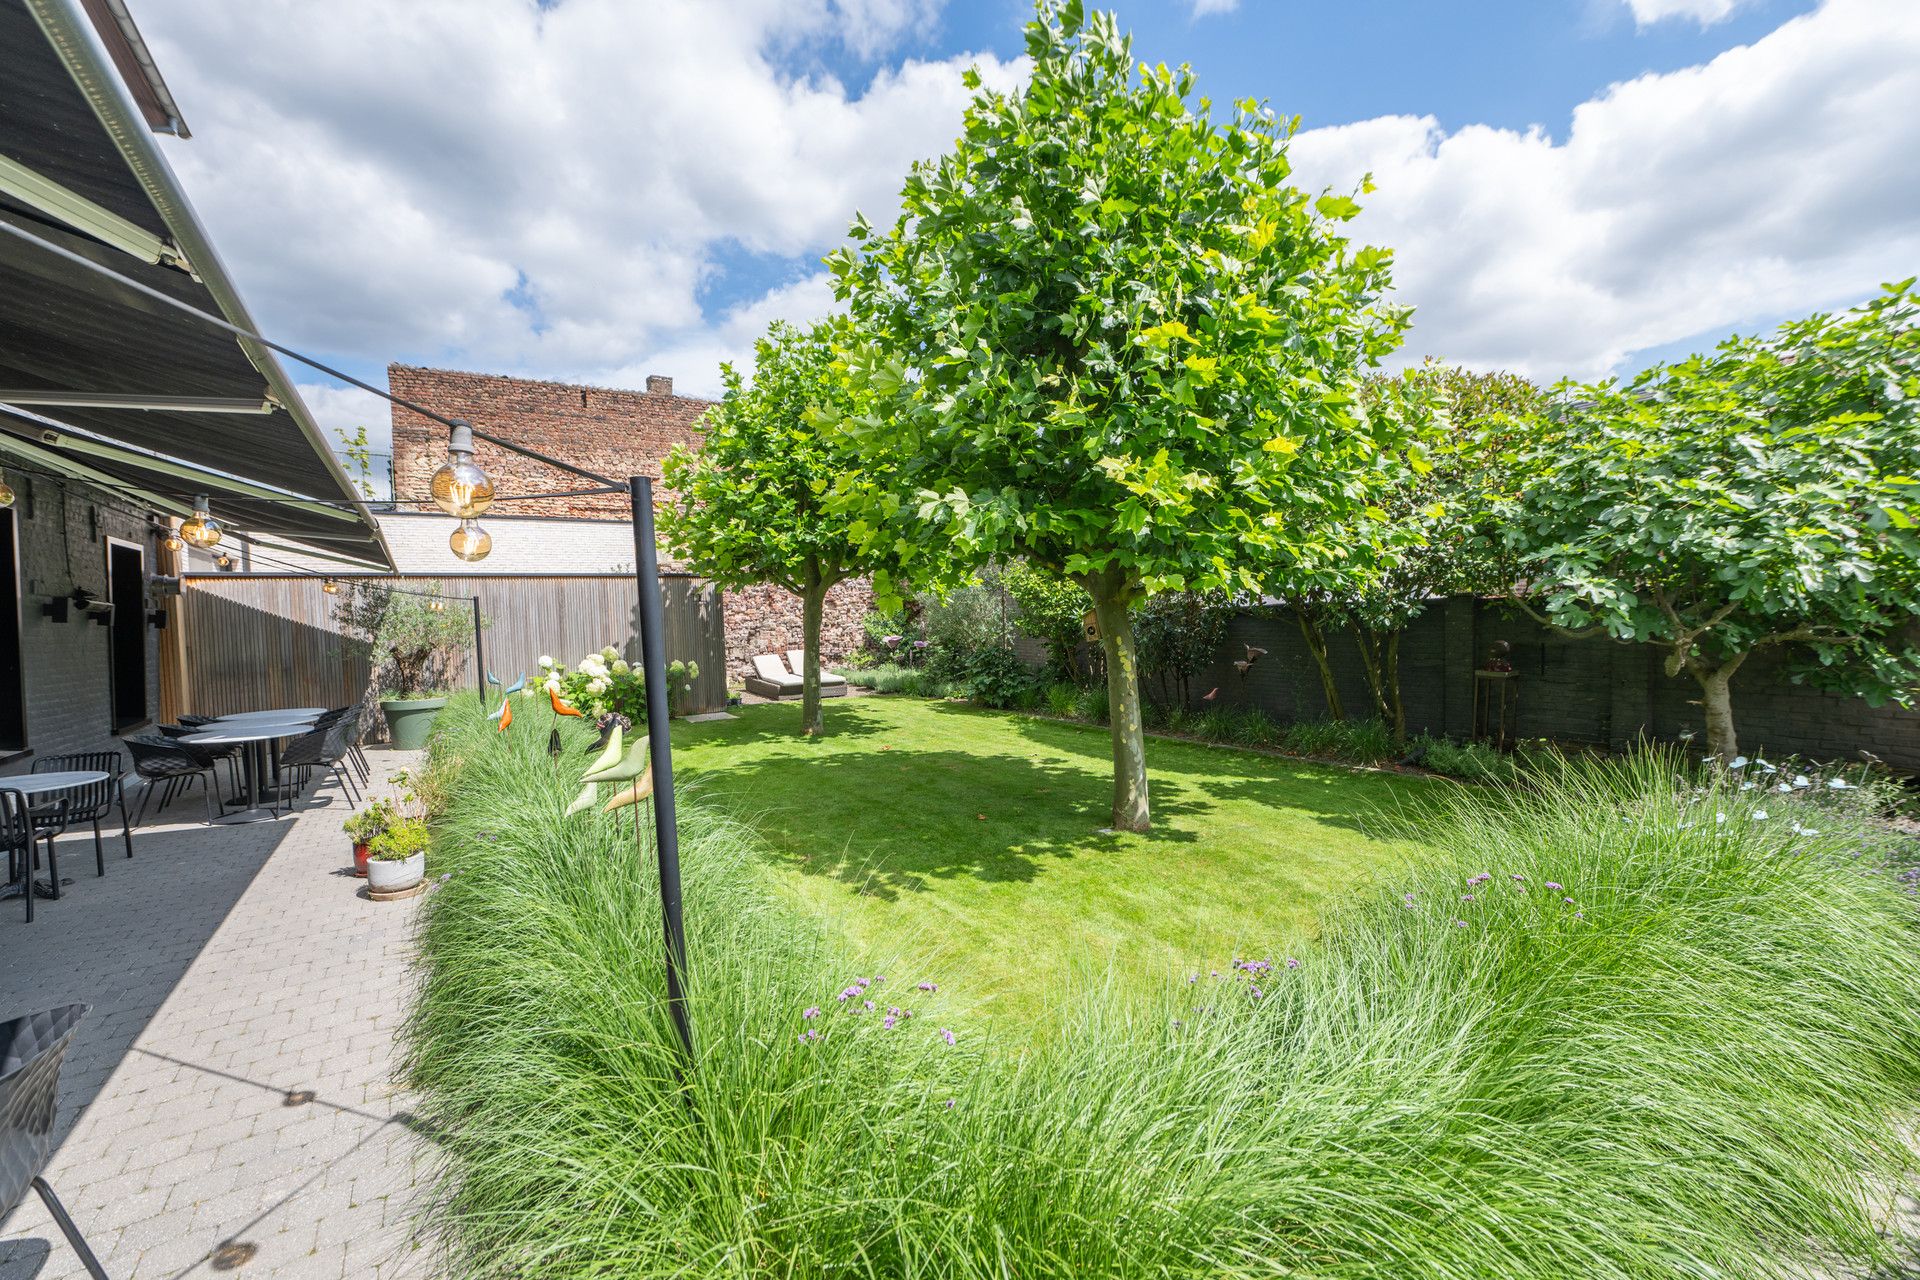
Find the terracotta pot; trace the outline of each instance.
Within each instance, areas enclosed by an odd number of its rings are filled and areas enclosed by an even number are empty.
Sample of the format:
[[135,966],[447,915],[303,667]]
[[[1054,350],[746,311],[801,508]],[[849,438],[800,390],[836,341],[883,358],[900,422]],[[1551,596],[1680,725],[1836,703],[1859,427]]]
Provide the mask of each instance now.
[[354,876],[364,878],[368,875],[369,845],[365,842],[355,842],[352,847],[353,851]]

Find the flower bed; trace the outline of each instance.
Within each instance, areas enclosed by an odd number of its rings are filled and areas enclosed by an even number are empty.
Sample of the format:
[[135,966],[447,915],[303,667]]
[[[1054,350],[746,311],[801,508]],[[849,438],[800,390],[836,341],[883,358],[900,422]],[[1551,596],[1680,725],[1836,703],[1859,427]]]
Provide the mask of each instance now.
[[1882,1177],[1908,1164],[1895,1122],[1920,1087],[1920,993],[1909,980],[1917,916],[1866,826],[1836,807],[1814,826],[1757,816],[1772,800],[1723,780],[1698,794],[1661,759],[1569,769],[1522,794],[1461,790],[1429,841],[1446,850],[1426,871],[1371,892],[1294,957],[1222,957],[1170,978],[1158,1002],[1062,991],[1060,1036],[1015,1055],[996,1048],[990,1023],[965,1013],[965,976],[895,963],[855,973],[821,930],[763,887],[748,835],[683,800],[683,851],[697,1063],[681,1080],[663,1000],[653,859],[619,818],[563,814],[577,769],[548,767],[539,742],[486,733],[476,705],[452,707],[434,750],[459,777],[439,821],[435,853],[454,874],[425,910],[426,983],[411,1028],[422,1116],[444,1139],[456,1275],[557,1277],[701,1275],[1050,1276],[1631,1277],[1782,1274],[1786,1257],[1875,1258]]

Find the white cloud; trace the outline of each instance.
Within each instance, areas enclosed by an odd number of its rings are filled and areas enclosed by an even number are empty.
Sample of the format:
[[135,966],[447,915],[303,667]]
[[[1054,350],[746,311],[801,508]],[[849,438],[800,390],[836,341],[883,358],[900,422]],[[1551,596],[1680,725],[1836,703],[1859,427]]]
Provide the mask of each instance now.
[[1691,19],[1704,27],[1726,19],[1748,0],[1623,0],[1634,16],[1636,25],[1644,27],[1667,19],[1680,18]]
[[1829,0],[1823,7],[1705,65],[1620,83],[1576,110],[1566,139],[1476,126],[1445,132],[1432,117],[1391,117],[1303,133],[1292,149],[1300,182],[1346,189],[1370,169],[1379,185],[1353,226],[1355,238],[1395,248],[1397,292],[1418,308],[1407,351],[1540,375],[1598,375],[1618,367],[1634,351],[1741,324],[1753,316],[1802,312],[1856,300],[1920,264],[1920,192],[1910,162],[1920,147],[1920,7],[1909,0]]
[[989,56],[885,64],[858,94],[825,73],[794,73],[836,49],[869,60],[935,21],[941,0],[667,0],[569,0],[545,8],[517,0],[344,0],[321,6],[290,0],[146,0],[139,18],[196,134],[167,151],[259,319],[276,337],[375,367],[395,359],[607,382],[648,358],[702,360],[701,367],[646,367],[695,387],[717,386],[716,358],[738,355],[747,319],[784,306],[819,306],[819,291],[782,287],[710,325],[700,300],[724,260],[807,261],[839,243],[856,208],[890,219],[909,162],[945,150],[959,131],[965,67],[976,62],[990,83],[1012,84],[1022,69]]
[[1193,14],[1196,18],[1233,12],[1238,9],[1240,0],[1191,0]]

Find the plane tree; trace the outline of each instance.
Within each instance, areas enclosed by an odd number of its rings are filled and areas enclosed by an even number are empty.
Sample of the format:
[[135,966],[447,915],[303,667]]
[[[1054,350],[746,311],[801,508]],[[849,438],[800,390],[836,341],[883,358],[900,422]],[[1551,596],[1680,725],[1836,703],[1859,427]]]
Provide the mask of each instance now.
[[911,170],[897,223],[883,231],[857,220],[852,245],[828,257],[838,295],[872,338],[849,362],[876,397],[858,428],[901,460],[887,477],[848,476],[836,489],[848,509],[864,511],[868,543],[892,546],[909,572],[920,555],[951,554],[963,560],[1015,556],[1077,581],[1091,596],[1109,683],[1114,769],[1113,827],[1138,832],[1151,825],[1131,606],[1150,593],[1171,590],[1258,591],[1271,554],[1364,506],[1383,461],[1400,445],[1400,425],[1360,403],[1359,379],[1400,342],[1408,312],[1384,302],[1391,255],[1350,243],[1343,226],[1360,208],[1350,195],[1306,192],[1294,185],[1286,148],[1294,127],[1249,99],[1219,110],[1194,94],[1190,70],[1138,65],[1112,14],[1084,12],[1079,0],[1043,0],[1026,36],[1033,74],[1018,92],[993,91],[968,72],[974,95],[954,150]]

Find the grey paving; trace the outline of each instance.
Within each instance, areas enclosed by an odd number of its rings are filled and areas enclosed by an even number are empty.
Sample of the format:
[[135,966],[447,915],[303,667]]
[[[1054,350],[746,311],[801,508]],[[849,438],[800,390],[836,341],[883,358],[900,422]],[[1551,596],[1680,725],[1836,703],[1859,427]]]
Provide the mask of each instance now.
[[[95,878],[90,837],[63,841],[66,897],[40,903],[34,925],[23,923],[20,902],[0,903],[0,1016],[77,1000],[91,1005],[63,1074],[58,1150],[47,1175],[115,1280],[210,1276],[234,1270],[251,1277],[425,1278],[436,1274],[432,1252],[416,1240],[432,1158],[432,1145],[415,1131],[399,1086],[394,1038],[412,987],[412,922],[422,899],[374,904],[342,867],[351,859],[338,825],[347,808],[329,783],[290,820],[214,829],[174,819],[140,829],[131,862],[109,844],[106,878]],[[63,1280],[86,1273],[32,1195],[0,1229],[0,1280]],[[375,750],[376,781],[412,757]],[[198,798],[176,809],[186,819]]]

